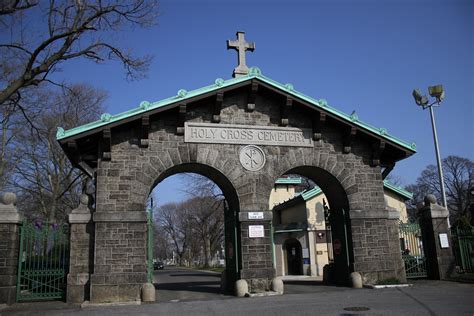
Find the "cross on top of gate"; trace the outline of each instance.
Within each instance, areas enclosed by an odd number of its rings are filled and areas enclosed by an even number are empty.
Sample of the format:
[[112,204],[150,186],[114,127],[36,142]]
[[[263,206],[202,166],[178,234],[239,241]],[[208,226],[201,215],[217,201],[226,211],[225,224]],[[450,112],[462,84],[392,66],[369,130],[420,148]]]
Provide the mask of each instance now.
[[253,52],[255,48],[255,43],[253,42],[250,43],[245,41],[245,32],[239,31],[235,34],[237,35],[237,40],[227,40],[227,49],[234,49],[238,51],[238,66],[234,70],[233,77],[238,77],[242,76],[247,75],[249,70],[246,64],[246,58],[245,51],[248,50]]

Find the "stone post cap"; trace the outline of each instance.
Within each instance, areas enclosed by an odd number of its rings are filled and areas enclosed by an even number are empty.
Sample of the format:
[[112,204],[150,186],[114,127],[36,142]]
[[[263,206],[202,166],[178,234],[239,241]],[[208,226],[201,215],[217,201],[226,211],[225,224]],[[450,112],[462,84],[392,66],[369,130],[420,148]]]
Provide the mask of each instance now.
[[420,207],[418,211],[420,215],[424,216],[428,216],[431,218],[447,218],[449,215],[449,211],[444,207],[438,204],[437,205],[437,201],[436,197],[432,194],[428,194],[424,199],[424,206]]
[[16,199],[16,195],[11,192],[6,192],[0,195],[0,223],[19,223],[23,221],[23,213],[19,212],[15,205]]
[[72,211],[69,215],[69,223],[71,224],[75,224],[86,223],[90,222],[92,217],[91,214],[91,210],[88,206],[89,200],[89,196],[85,194],[82,194],[80,198],[80,203],[78,207]]
[[425,206],[430,206],[432,204],[437,204],[437,200],[435,195],[431,194],[429,194],[425,196],[424,199]]
[[0,203],[4,205],[14,205],[16,202],[16,198],[17,200],[16,194],[15,194],[11,192],[6,192],[2,194],[1,193],[0,199]]

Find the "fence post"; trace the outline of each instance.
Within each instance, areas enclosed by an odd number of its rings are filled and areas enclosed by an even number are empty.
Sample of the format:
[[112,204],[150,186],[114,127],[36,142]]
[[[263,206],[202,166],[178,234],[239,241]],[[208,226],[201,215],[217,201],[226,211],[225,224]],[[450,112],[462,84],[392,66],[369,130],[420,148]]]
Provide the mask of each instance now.
[[420,222],[420,226],[422,233],[423,246],[427,262],[427,271],[429,279],[447,279],[454,270],[454,258],[452,253],[452,249],[448,219],[449,214],[447,209],[437,204],[436,198],[432,195],[427,195],[424,199],[424,206],[419,209]]
[[69,214],[70,232],[70,251],[69,272],[67,278],[67,303],[81,303],[90,298],[90,280],[91,268],[93,264],[94,225],[91,219],[91,210],[88,206],[89,202],[89,197],[83,193],[80,200],[80,205]]
[[4,193],[0,199],[0,304],[13,304],[16,300],[17,271],[18,267],[20,236],[20,227],[23,220],[23,216],[17,209],[15,205],[16,199],[16,195],[12,193]]

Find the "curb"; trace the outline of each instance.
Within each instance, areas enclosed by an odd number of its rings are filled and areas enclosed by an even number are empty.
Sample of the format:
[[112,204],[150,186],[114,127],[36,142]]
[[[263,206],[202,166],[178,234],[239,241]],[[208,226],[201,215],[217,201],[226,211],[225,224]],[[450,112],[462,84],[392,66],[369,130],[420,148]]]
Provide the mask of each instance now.
[[105,303],[90,303],[90,301],[86,301],[81,304],[80,305],[81,309],[96,307],[102,307],[121,306],[140,305],[143,303],[140,301],[117,302]]
[[414,285],[412,284],[396,284],[384,285],[380,285],[366,284],[365,283],[364,288],[373,289],[394,288],[400,288],[407,287],[411,287]]

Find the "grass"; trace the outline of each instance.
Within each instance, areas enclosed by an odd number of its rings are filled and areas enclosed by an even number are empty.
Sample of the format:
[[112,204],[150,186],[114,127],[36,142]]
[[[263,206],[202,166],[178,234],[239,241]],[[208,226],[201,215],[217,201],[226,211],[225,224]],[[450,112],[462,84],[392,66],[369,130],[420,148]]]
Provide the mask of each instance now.
[[199,266],[195,266],[191,269],[202,270],[216,272],[222,273],[225,269],[225,267],[211,267]]
[[385,279],[377,281],[376,284],[377,285],[388,285],[401,284],[401,283],[398,279],[394,278],[388,278],[390,279]]

